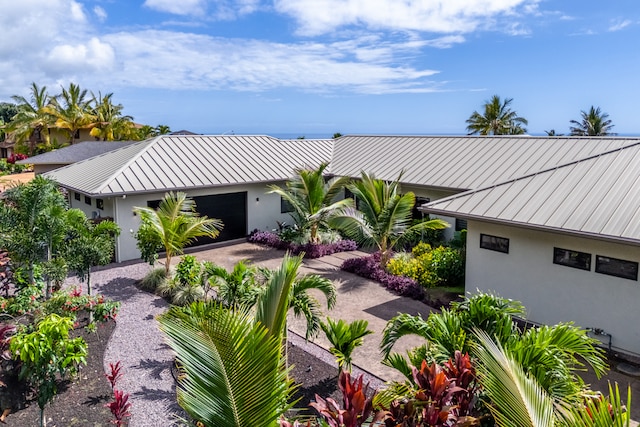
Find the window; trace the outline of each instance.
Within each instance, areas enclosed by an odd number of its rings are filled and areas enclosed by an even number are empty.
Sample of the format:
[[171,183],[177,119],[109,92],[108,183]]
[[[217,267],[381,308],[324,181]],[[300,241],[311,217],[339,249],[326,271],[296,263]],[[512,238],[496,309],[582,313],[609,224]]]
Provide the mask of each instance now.
[[147,201],[147,207],[152,209],[157,210],[161,202],[161,200],[149,200],[151,201]]
[[500,237],[489,235],[484,234],[480,234],[480,248],[491,250],[504,253],[509,253],[509,239],[507,238]]
[[73,138],[75,139],[79,139],[80,137],[80,131],[79,129],[75,131]]
[[459,231],[466,230],[467,228],[467,220],[456,218],[455,221],[455,231]]
[[614,276],[637,281],[638,279],[638,262],[636,262],[596,255],[596,262],[595,271],[598,273]]
[[81,196],[80,193],[75,192],[74,195],[75,200],[79,201],[81,200]]
[[91,205],[91,198],[89,196],[85,196],[84,199],[85,204]]
[[418,209],[422,205],[430,202],[430,198],[429,198],[417,196],[415,198],[415,204],[412,210],[412,218],[415,219],[422,219],[426,217],[424,213]]
[[96,199],[96,208],[103,210],[104,208],[104,204],[103,199]]
[[281,197],[280,199],[281,213],[289,213],[294,211],[294,209],[293,207],[288,201]]
[[553,262],[555,264],[561,265],[584,270],[590,271],[591,263],[591,254],[572,250],[554,247]]

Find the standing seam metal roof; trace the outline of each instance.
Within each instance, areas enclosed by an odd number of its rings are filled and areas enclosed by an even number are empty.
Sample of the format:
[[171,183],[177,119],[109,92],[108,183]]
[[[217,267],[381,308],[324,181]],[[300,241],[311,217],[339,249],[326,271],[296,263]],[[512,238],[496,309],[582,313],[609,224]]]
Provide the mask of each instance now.
[[164,135],[144,141],[83,161],[50,172],[45,175],[65,187],[90,195],[117,195],[144,192],[157,192],[178,189],[201,188],[257,182],[271,182],[285,180],[291,177],[295,168],[316,167],[322,162],[330,161],[334,140],[281,140],[266,136],[199,136]]
[[478,190],[473,190],[423,205],[422,209],[427,212],[533,228],[560,231],[640,244],[640,142],[632,145],[620,148]]
[[639,138],[496,136],[345,136],[336,140],[332,162],[332,173],[342,176],[359,177],[361,171],[373,172],[377,178],[394,181],[404,169],[402,183],[457,190],[464,190],[480,188],[567,163],[624,146],[640,142]]

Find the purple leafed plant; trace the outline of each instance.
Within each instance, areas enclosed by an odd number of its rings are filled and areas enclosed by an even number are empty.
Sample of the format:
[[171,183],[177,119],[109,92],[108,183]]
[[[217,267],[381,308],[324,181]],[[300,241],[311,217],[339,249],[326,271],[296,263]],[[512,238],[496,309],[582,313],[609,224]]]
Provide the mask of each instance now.
[[357,249],[357,244],[351,240],[342,240],[335,243],[325,244],[314,244],[310,243],[304,244],[299,244],[291,243],[281,240],[277,234],[266,231],[256,231],[249,236],[248,241],[252,243],[261,244],[282,250],[287,250],[296,255],[304,252],[304,257],[310,259],[317,258],[333,254],[339,252],[352,251]]
[[353,273],[359,276],[379,282],[387,289],[399,295],[422,301],[424,297],[424,290],[415,280],[407,277],[392,275],[380,267],[380,253],[377,252],[369,256],[360,258],[352,258],[344,261],[341,267],[342,270]]
[[129,394],[116,389],[113,390],[114,396],[114,401],[108,404],[104,405],[109,408],[115,419],[111,421],[114,424],[119,427],[124,426],[125,418],[131,415],[129,411],[132,405],[128,402]]
[[111,388],[114,389],[116,384],[123,376],[121,362],[119,361],[114,365],[113,363],[109,363],[110,372],[106,373],[105,376],[111,384]]

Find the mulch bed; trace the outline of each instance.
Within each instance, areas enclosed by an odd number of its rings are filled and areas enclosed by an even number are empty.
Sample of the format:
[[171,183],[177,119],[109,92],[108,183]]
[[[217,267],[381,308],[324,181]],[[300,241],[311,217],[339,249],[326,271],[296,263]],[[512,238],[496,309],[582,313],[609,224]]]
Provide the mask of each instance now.
[[[44,409],[48,427],[65,427],[80,426],[87,427],[113,425],[109,422],[112,418],[110,410],[104,406],[112,400],[112,392],[111,387],[104,375],[103,360],[108,341],[115,327],[115,321],[110,321],[106,323],[100,323],[96,332],[88,332],[85,327],[80,327],[73,332],[73,337],[82,336],[88,345],[87,365],[82,366],[77,378],[72,381],[61,381],[58,386],[58,394],[52,403]],[[6,419],[6,424],[10,426],[40,426],[40,410],[34,396],[21,396],[20,390],[10,390],[19,392],[12,399],[16,406]],[[79,320],[81,325],[85,323],[83,318]],[[9,392],[8,389],[1,392]]]

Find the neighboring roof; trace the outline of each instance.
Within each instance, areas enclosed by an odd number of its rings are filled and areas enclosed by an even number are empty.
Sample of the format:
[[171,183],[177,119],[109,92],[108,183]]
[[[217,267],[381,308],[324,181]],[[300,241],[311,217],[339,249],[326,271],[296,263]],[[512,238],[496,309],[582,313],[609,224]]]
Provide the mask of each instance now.
[[423,205],[422,210],[431,213],[451,215],[461,218],[483,220],[546,230],[551,230],[640,244],[640,143],[639,143],[509,181],[490,187],[466,192]]
[[412,184],[445,189],[464,190],[481,188],[627,145],[640,142],[640,138],[495,136],[343,136],[336,140],[331,167],[334,175],[359,177],[362,170],[373,174],[378,178],[395,181],[403,170],[401,183]]
[[171,132],[170,135],[197,135],[199,134],[186,130],[181,130],[179,131]]
[[117,150],[46,173],[47,177],[52,178],[64,187],[89,195],[118,195],[143,192],[158,192],[172,190],[189,189],[257,182],[271,182],[285,180],[291,177],[295,168],[314,167],[330,160],[333,147],[333,140],[281,140],[267,136],[179,136],[163,135],[156,138],[132,144]]
[[37,165],[56,164],[70,164],[96,156],[122,147],[127,144],[131,144],[133,141],[85,141],[61,148],[25,159],[16,163],[21,164],[33,164]]

